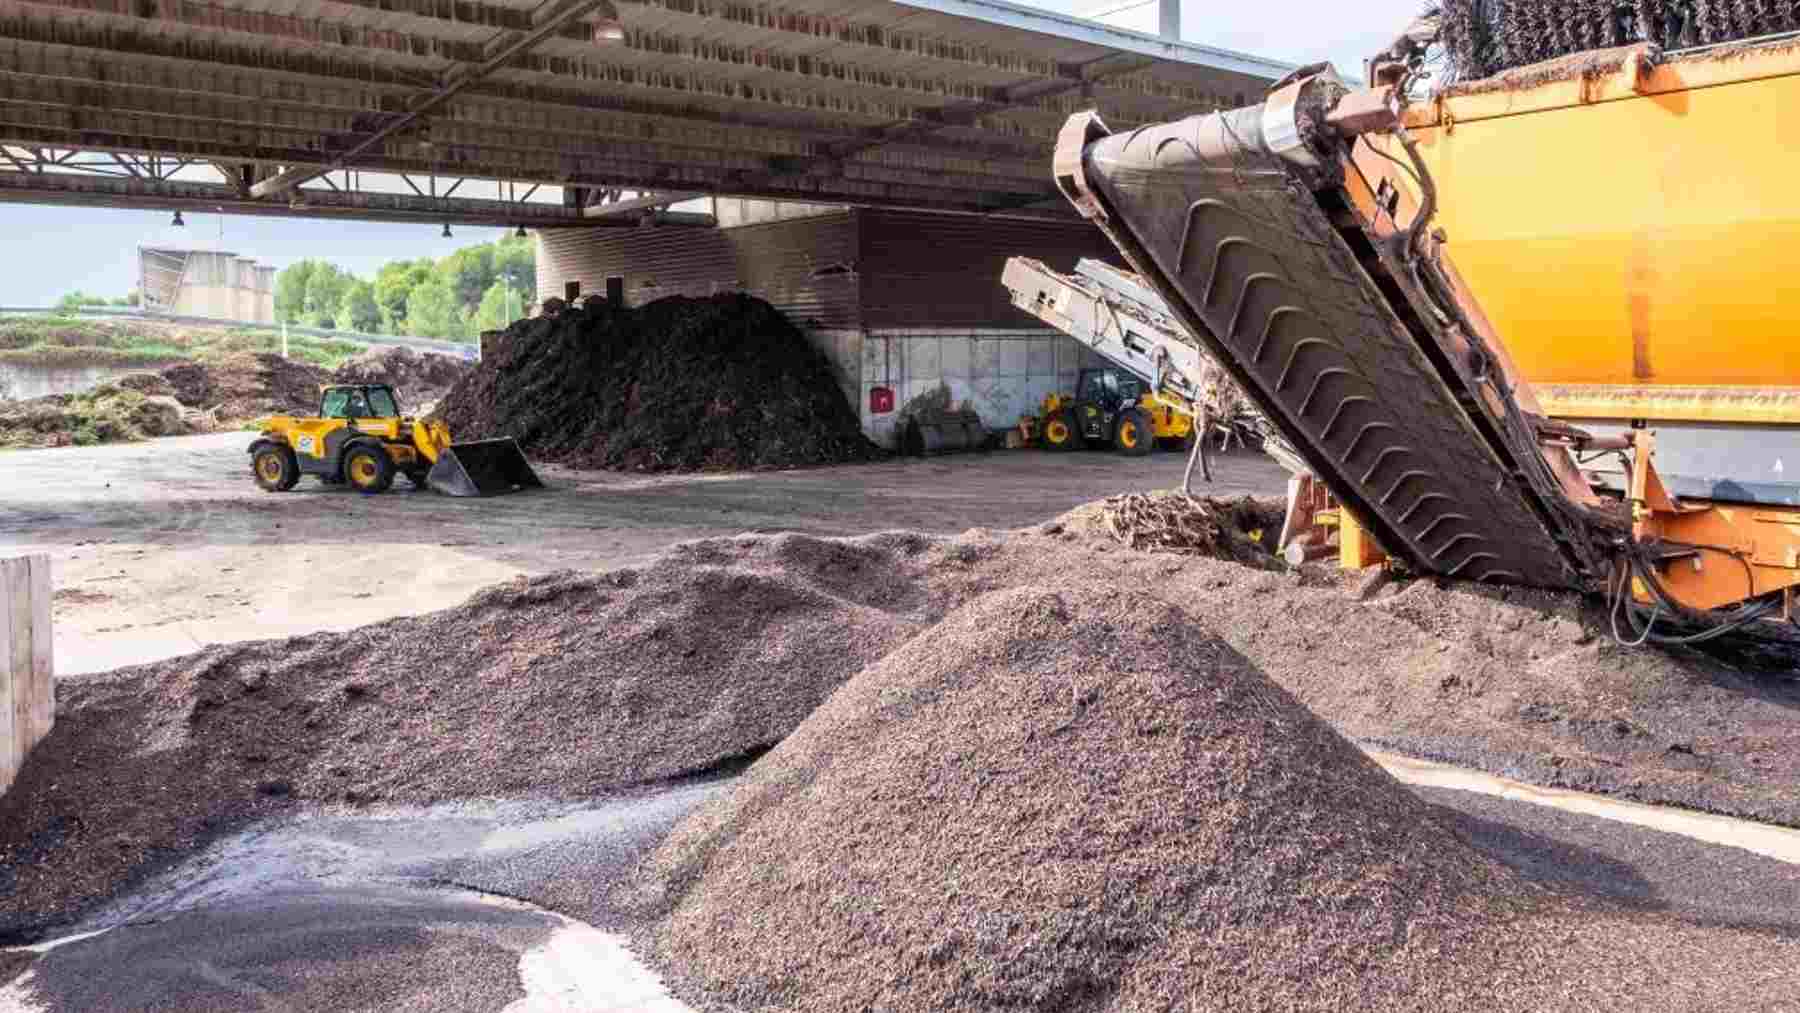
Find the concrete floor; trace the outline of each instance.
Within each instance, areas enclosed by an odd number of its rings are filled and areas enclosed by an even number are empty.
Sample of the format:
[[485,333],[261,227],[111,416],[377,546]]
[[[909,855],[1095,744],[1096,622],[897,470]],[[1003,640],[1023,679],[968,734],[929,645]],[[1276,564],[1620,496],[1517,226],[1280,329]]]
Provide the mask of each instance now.
[[[48,551],[54,565],[57,672],[69,676],[188,653],[206,644],[341,629],[451,606],[481,587],[522,574],[627,566],[675,542],[708,536],[786,530],[841,536],[898,528],[953,534],[973,527],[1003,529],[1039,523],[1086,501],[1125,491],[1178,485],[1185,461],[1176,452],[1129,459],[1106,451],[1063,455],[1016,451],[805,470],[722,475],[642,476],[542,468],[549,490],[484,500],[461,500],[403,490],[369,498],[308,479],[289,494],[264,494],[250,480],[246,433],[223,433],[131,444],[0,453],[0,553]],[[1238,453],[1216,462],[1213,495],[1284,494],[1286,473],[1263,455]]]

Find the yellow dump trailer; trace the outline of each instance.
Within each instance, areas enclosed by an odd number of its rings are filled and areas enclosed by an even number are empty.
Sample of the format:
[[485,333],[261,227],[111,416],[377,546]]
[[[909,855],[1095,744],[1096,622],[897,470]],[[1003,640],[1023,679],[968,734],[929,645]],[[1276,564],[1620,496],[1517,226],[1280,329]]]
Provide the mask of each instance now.
[[1604,432],[1641,422],[1657,429],[1658,465],[1677,494],[1800,506],[1800,281],[1795,280],[1800,237],[1800,43],[1790,38],[1661,54],[1642,46],[1594,52],[1454,86],[1406,108],[1405,120],[1438,191],[1438,218],[1458,269],[1548,415]]

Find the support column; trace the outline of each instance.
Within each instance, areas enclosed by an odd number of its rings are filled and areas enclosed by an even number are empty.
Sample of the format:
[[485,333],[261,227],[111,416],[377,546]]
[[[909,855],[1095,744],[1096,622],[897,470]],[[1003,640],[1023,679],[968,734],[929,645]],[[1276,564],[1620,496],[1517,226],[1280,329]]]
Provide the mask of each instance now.
[[42,554],[0,559],[0,795],[10,787],[31,749],[50,732],[54,719],[54,684],[52,658],[50,557]]

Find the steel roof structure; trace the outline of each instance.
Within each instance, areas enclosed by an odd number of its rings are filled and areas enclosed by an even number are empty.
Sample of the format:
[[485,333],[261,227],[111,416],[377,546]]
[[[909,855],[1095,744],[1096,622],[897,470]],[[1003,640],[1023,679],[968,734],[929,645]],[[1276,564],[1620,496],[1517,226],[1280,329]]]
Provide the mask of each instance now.
[[[519,224],[537,226],[618,220],[603,204],[627,191],[714,194],[984,213],[1066,213],[1048,176],[1054,134],[1069,113],[1095,107],[1111,125],[1153,122],[1243,102],[1289,65],[1136,33],[993,0],[781,0],[772,4],[723,0],[0,0],[0,199]],[[379,192],[359,183],[368,174],[404,181]],[[533,186],[562,187],[562,200],[534,198]],[[456,180],[493,181],[474,199]]]

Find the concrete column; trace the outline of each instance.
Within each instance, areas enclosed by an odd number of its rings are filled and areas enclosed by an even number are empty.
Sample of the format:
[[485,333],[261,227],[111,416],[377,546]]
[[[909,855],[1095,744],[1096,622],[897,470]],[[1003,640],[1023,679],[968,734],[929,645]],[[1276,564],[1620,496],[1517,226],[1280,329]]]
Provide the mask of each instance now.
[[30,750],[50,732],[54,719],[54,684],[52,659],[50,558],[46,554],[0,559],[0,795],[10,787]]
[[1158,6],[1159,22],[1158,34],[1166,40],[1177,41],[1181,40],[1181,23],[1180,0],[1159,0]]

